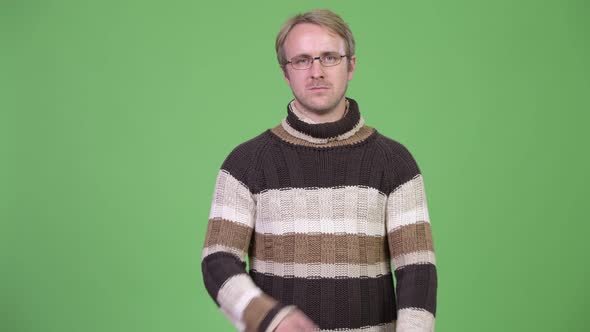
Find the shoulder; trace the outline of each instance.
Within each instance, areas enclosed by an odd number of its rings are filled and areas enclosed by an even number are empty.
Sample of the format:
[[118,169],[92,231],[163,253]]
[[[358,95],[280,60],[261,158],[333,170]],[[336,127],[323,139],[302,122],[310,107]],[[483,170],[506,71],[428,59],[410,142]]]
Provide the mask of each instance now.
[[390,183],[390,190],[394,190],[398,186],[407,182],[419,175],[421,172],[416,160],[408,148],[401,142],[377,132],[376,142],[382,151],[386,168],[386,176]]
[[399,141],[384,135],[377,131],[376,136],[376,143],[380,146],[384,153],[390,157],[395,156],[404,159],[408,163],[415,163],[415,159],[410,151],[404,144]]
[[270,142],[271,140],[267,130],[254,137],[234,147],[224,160],[221,167],[222,170],[229,173],[234,177],[245,183],[247,182],[248,173],[251,173],[252,169],[256,168],[256,164],[261,153]]

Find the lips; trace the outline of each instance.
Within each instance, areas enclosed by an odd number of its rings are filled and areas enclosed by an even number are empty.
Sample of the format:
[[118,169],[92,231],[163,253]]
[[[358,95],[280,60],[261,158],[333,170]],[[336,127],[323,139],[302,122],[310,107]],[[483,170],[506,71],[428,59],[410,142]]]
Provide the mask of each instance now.
[[313,86],[308,89],[313,90],[322,90],[329,89],[329,87],[327,86]]

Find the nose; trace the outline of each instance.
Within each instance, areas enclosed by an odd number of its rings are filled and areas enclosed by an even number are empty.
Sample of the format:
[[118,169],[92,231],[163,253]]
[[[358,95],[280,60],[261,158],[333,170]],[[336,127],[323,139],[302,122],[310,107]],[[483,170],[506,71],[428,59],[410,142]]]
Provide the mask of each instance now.
[[310,70],[310,73],[313,78],[322,78],[324,77],[324,73],[323,68],[324,68],[321,64],[319,59],[317,57],[312,63],[312,64],[309,70]]

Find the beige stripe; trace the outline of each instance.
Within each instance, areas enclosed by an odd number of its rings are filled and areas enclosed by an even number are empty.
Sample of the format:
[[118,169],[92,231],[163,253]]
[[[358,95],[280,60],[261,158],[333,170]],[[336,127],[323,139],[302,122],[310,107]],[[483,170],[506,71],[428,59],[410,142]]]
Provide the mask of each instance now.
[[432,313],[422,309],[414,308],[406,308],[398,311],[397,328],[398,331],[406,331],[411,332],[415,331],[426,332],[433,332],[435,327],[435,318]]
[[363,265],[388,262],[390,258],[385,237],[376,237],[359,235],[343,234],[336,235],[330,234],[288,234],[283,236],[262,234],[256,232],[252,250],[254,258],[264,261],[271,261],[281,263],[290,263],[311,264],[315,263],[330,264],[354,264]]
[[215,186],[213,199],[212,201],[209,219],[223,219],[228,220],[242,224],[246,226],[253,227],[254,223],[255,203],[251,194],[248,188],[229,173],[223,169],[219,171]]
[[282,277],[289,277],[308,278],[312,277],[331,278],[344,277],[353,278],[368,277],[373,278],[388,274],[390,273],[390,263],[386,261],[373,264],[349,264],[345,263],[337,264],[323,264],[319,263],[313,264],[289,263],[282,263],[260,260],[253,258],[250,262],[250,267],[260,273],[270,274]]
[[423,264],[430,263],[436,265],[435,255],[433,251],[417,251],[419,252],[414,252],[402,255],[397,256],[392,259],[392,263],[395,270],[397,270],[407,265],[416,264]]
[[406,225],[396,229],[388,234],[388,239],[391,256],[397,256],[419,251],[434,251],[431,228],[430,223],[424,222],[420,222],[415,224]]
[[243,320],[245,327],[245,331],[257,331],[262,321],[266,316],[271,309],[277,304],[277,301],[262,292],[260,295],[252,299],[244,311]]
[[[374,326],[368,326],[356,329],[333,329],[335,330],[323,329],[319,331],[328,332],[333,332],[331,331],[338,332],[395,332],[396,330],[396,323],[395,321],[390,323]],[[400,328],[399,332],[405,332],[406,330],[401,330]],[[419,332],[416,330],[417,331],[412,330],[408,330],[408,331],[415,332]]]
[[346,186],[344,187],[320,188],[287,188],[279,190],[267,190],[253,196],[257,200],[256,215],[256,232],[271,234],[300,233],[336,234],[340,233],[355,234],[363,234],[371,236],[385,236],[385,211],[387,196],[375,188],[364,186]]
[[213,219],[209,221],[205,241],[205,247],[209,247],[215,245],[221,245],[238,249],[242,251],[247,252],[250,244],[250,240],[252,232],[252,228],[233,222],[221,219]]
[[241,274],[230,277],[221,287],[217,296],[217,300],[223,313],[239,328],[243,326],[242,317],[244,311],[252,300],[263,293],[254,283],[248,274]]
[[313,143],[301,138],[296,137],[292,135],[286,131],[282,124],[270,129],[273,133],[283,140],[289,143],[299,145],[313,147],[319,147],[323,148],[339,146],[348,145],[359,143],[363,141],[369,137],[374,132],[374,128],[366,126],[362,126],[354,135],[345,139],[326,142],[327,143]]
[[430,222],[429,212],[428,211],[424,185],[422,176],[419,174],[411,180],[401,185],[388,196],[387,203],[387,228],[388,232],[403,226],[420,222]]

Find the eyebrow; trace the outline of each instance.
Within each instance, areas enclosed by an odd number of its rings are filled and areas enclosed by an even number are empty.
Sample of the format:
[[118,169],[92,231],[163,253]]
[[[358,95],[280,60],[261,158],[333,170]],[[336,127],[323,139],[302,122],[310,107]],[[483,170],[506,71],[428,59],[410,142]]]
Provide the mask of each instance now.
[[[338,51],[325,51],[319,54],[321,55],[319,56],[327,54],[332,53],[340,54],[340,52]],[[307,56],[314,57],[310,54],[306,53],[300,53],[302,54],[298,54],[294,56],[293,55],[293,59],[294,57],[303,56]]]

